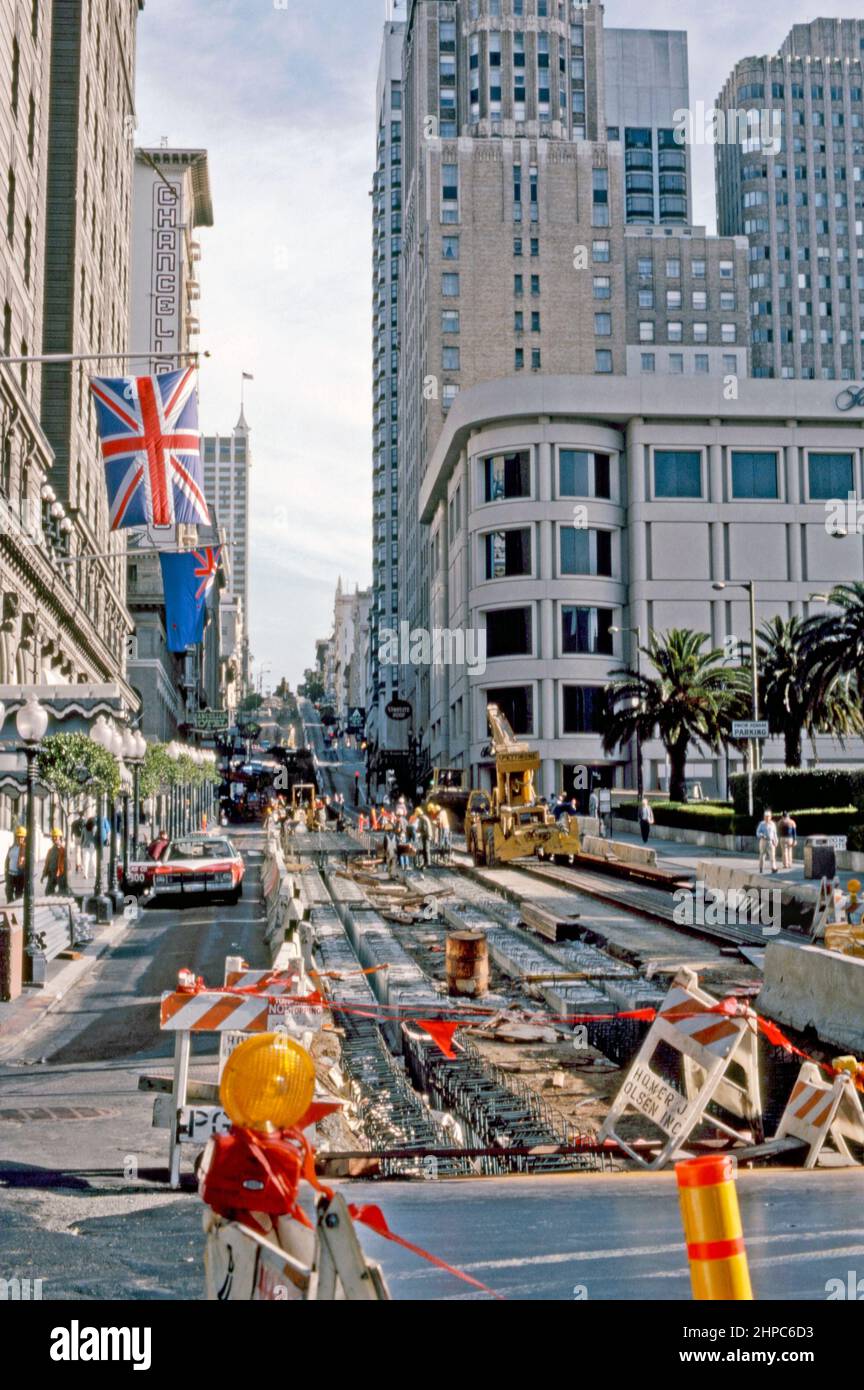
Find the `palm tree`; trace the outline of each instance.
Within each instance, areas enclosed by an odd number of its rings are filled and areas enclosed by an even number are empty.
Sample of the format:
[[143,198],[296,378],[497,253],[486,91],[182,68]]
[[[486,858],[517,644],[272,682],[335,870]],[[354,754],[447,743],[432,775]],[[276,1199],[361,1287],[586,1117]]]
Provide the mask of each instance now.
[[730,738],[732,718],[745,717],[749,704],[749,684],[747,672],[724,664],[724,651],[708,647],[708,634],[674,628],[663,635],[651,630],[647,646],[642,649],[657,675],[643,674],[625,667],[611,673],[614,678],[606,688],[604,748],[607,753],[630,741],[638,733],[643,743],[657,734],[665,746],[670,762],[670,799],[677,802],[686,799],[685,773],[689,746],[693,740],[715,749]]
[[802,626],[801,643],[812,676],[823,692],[839,677],[852,676],[856,693],[864,691],[864,583],[856,581],[836,585],[828,596],[829,611],[809,618]]
[[[762,713],[768,721],[772,733],[783,734],[785,746],[785,764],[787,768],[800,768],[802,760],[802,742],[804,732],[813,740],[819,731],[831,732],[842,741],[843,736],[860,732],[864,724],[854,693],[850,676],[833,671],[827,679],[814,679],[817,643],[815,637],[808,638],[808,624],[797,617],[786,620],[778,616],[761,624],[757,649]],[[864,635],[864,586],[859,586],[862,591],[861,622]]]

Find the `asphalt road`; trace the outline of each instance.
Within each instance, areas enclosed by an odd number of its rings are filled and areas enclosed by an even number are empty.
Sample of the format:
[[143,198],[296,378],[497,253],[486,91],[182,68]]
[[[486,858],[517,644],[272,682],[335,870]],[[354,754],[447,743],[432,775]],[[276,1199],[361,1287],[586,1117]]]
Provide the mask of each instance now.
[[[262,910],[256,868],[261,832],[239,830],[236,841],[253,855],[240,905],[149,910],[0,1067],[0,1279],[42,1279],[45,1299],[198,1299],[203,1295],[201,1207],[193,1190],[172,1194],[158,1176],[166,1166],[167,1132],[151,1128],[152,1098],[136,1089],[139,1073],[170,1070],[171,1038],[158,1030],[158,1000],[185,965],[211,982],[221,981],[225,955],[242,953],[254,967],[266,964],[260,944]],[[584,1175],[562,1177],[344,1185],[348,1201],[381,1205],[392,1231],[465,1270],[510,1300],[689,1300],[689,1285],[674,1179],[671,1175]],[[864,1277],[864,1169],[851,1171],[742,1173],[738,1183],[756,1297],[783,1300],[824,1300],[827,1280]],[[487,1297],[393,1244],[365,1230],[362,1243],[382,1263],[395,1300],[423,1301]],[[215,1079],[216,1040],[205,1036],[195,1047],[192,1076]],[[51,1113],[58,1107],[75,1107],[78,1119]]]

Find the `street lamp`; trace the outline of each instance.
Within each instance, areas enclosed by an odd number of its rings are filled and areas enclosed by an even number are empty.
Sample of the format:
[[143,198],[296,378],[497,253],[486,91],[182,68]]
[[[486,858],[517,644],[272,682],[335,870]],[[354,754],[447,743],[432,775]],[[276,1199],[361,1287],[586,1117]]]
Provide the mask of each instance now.
[[[133,785],[132,795],[133,811],[133,829],[134,843],[137,847],[139,820],[139,779],[147,748],[146,740],[140,731],[128,728],[123,731],[123,760],[132,771]],[[127,788],[123,794],[123,826],[122,857],[124,889],[128,877],[129,865],[129,793]]]
[[[641,729],[637,718],[635,739],[636,743],[637,778],[637,793],[640,804],[644,791],[644,781],[641,736]],[[637,655],[636,660],[637,674],[641,683],[641,650],[642,644],[641,625],[634,626],[612,626],[609,630],[613,633],[621,633],[628,632],[635,635]],[[641,697],[637,702],[637,708],[641,709]]]
[[[99,921],[109,920],[106,914],[110,909],[103,893],[103,794],[100,785],[97,781],[96,800],[96,876],[94,886],[95,909]],[[100,715],[95,722],[89,736],[93,742],[115,756],[118,746],[122,751],[122,742],[104,716]]]
[[[759,711],[756,614],[756,598],[755,581],[749,580],[738,583],[715,582],[712,587],[716,591],[721,592],[729,588],[746,590],[749,596],[750,622],[752,698],[752,718],[754,722],[759,720]],[[749,769],[750,773],[749,792],[749,815],[753,815],[753,801],[752,778],[760,763],[758,740],[753,739],[749,741]]]
[[35,764],[48,724],[48,712],[39,702],[35,694],[30,694],[16,716],[16,728],[26,760],[26,787],[27,791],[26,816],[25,877],[23,901],[25,950],[25,961],[29,983],[34,981],[34,957],[36,953],[34,927],[34,901],[36,888],[35,865],[35,791],[36,779]]

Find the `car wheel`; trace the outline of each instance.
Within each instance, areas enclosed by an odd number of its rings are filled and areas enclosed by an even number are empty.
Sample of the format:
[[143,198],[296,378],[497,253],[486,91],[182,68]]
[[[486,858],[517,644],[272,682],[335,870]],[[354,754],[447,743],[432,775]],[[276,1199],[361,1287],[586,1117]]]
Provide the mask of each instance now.
[[236,905],[239,901],[242,895],[242,887],[238,886],[229,894],[227,896],[226,900],[229,904]]

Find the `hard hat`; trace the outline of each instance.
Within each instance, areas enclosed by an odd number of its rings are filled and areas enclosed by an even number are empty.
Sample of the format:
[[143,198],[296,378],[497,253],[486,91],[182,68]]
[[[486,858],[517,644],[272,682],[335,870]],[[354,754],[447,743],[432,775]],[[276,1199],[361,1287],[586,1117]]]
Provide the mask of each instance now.
[[26,828],[22,827],[17,827],[14,833],[16,839],[25,839],[27,835]]
[[848,880],[847,887],[850,894],[856,895],[861,892],[861,882],[855,878]]
[[57,827],[51,828],[50,834],[51,838],[63,838],[63,834],[62,830]]

